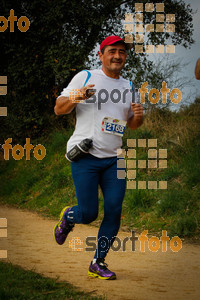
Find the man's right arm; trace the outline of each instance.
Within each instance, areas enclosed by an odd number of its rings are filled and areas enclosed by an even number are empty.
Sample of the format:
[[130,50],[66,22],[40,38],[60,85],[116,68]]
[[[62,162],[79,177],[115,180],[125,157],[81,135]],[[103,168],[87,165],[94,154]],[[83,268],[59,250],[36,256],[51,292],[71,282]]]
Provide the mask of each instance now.
[[[76,102],[75,104],[73,100],[69,99],[69,97],[65,96],[61,96],[57,98],[55,108],[54,106],[54,111],[56,115],[58,115],[69,114],[74,108],[78,103]],[[86,90],[89,89],[93,89],[94,85],[92,84],[89,85],[81,88],[80,91],[82,94],[82,96],[78,95],[75,98],[75,100],[85,100],[92,96],[96,92],[92,92],[92,91],[86,95]]]
[[56,115],[58,115],[69,114],[74,108],[77,104],[78,103],[73,103],[72,100],[69,100],[69,97],[62,96],[58,98],[57,97],[55,108],[54,106],[54,111]]
[[74,89],[81,89],[81,88],[84,84],[85,81],[87,77],[87,72],[85,72],[81,71],[74,76],[66,88],[64,88],[60,96],[56,99],[56,103],[54,109],[55,114],[58,115],[68,114],[75,108],[78,103],[75,102],[70,99],[70,92],[74,93],[73,92]]

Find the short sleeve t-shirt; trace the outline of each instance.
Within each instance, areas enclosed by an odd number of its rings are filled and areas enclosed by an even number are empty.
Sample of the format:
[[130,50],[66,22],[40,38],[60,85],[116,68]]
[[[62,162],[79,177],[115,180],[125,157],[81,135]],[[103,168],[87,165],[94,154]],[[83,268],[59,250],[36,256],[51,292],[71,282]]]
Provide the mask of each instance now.
[[96,90],[95,95],[81,103],[76,104],[76,125],[73,134],[67,142],[67,152],[71,150],[76,144],[80,143],[83,139],[88,138],[93,140],[93,147],[89,149],[89,153],[99,158],[113,157],[117,155],[117,149],[121,148],[122,144],[122,137],[116,135],[107,133],[102,131],[101,127],[104,117],[112,117],[113,119],[117,119],[127,121],[133,114],[131,107],[132,102],[136,103],[137,101],[136,94],[131,82],[121,77],[116,79],[106,76],[102,69],[97,69],[95,70],[84,70],[75,75],[67,87],[63,89],[62,93],[59,97],[64,96],[69,97],[69,93],[74,91],[72,89],[79,89],[87,85],[92,84],[96,85],[92,88]]

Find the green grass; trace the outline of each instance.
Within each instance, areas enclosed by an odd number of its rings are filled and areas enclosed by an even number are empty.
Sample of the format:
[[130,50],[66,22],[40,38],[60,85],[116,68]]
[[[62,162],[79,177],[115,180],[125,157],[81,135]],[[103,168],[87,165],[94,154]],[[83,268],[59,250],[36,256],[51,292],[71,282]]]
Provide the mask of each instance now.
[[57,299],[61,300],[72,299],[86,299],[104,299],[100,297],[92,297],[89,293],[85,293],[75,288],[70,284],[66,282],[61,282],[56,279],[56,280],[44,277],[39,274],[34,272],[34,270],[28,271],[24,270],[20,267],[14,266],[10,263],[7,263],[0,261],[0,299],[5,300],[17,299],[18,300],[29,300],[34,299],[47,300],[52,300]]
[[[3,183],[1,189],[1,196],[2,202],[19,207],[24,207],[44,214],[45,215],[57,216],[63,205],[63,203],[72,204],[73,199],[75,202],[75,192],[73,189],[73,185],[70,168],[70,165],[64,156],[65,154],[66,142],[71,134],[71,132],[66,133],[62,132],[55,132],[45,140],[39,142],[44,145],[46,149],[46,155],[42,161],[37,161],[32,154],[30,161],[27,161],[24,156],[21,160],[16,161],[11,157],[9,161],[2,161],[1,164],[0,178],[3,178]],[[31,141],[34,146],[37,142]]]
[[[151,233],[156,232],[161,233],[165,228],[170,236],[175,234],[181,237],[194,236],[199,237],[200,211],[200,128],[199,124],[200,114],[200,101],[198,100],[188,108],[184,108],[179,112],[170,112],[165,113],[159,110],[154,110],[146,116],[143,126],[134,131],[126,129],[123,139],[123,147],[127,150],[126,140],[133,138],[157,138],[158,142],[158,148],[167,149],[168,156],[167,161],[168,165],[167,169],[140,169],[137,173],[137,180],[164,180],[168,181],[168,190],[126,190],[126,193],[123,205],[122,220],[122,228],[131,230],[132,229],[140,231],[147,229]],[[66,143],[74,130],[70,128],[67,132],[63,130],[53,132],[45,138],[41,138],[36,141],[30,141],[34,146],[39,143],[46,147],[46,155],[43,160],[37,161],[32,154],[30,162],[24,158],[19,161],[15,161],[10,154],[10,161],[0,160],[0,175],[1,189],[0,202],[27,209],[39,212],[43,215],[58,218],[60,212],[65,205],[76,205],[76,196],[70,168],[70,163],[66,160],[65,156]],[[147,159],[148,148],[137,148],[137,159]],[[96,223],[92,223],[98,225],[103,215],[103,198],[100,191],[99,212],[99,216]]]

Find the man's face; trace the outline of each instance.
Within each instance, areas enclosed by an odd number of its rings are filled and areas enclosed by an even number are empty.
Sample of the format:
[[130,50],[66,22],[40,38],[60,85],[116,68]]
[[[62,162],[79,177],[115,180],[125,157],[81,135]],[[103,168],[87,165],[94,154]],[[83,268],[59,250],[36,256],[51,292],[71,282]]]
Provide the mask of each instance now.
[[121,70],[124,66],[126,59],[127,55],[125,45],[124,45],[121,43],[117,44],[115,44],[107,46],[106,47],[103,54],[100,51],[99,53],[99,57],[102,62],[103,67],[109,71],[115,73],[120,73]]

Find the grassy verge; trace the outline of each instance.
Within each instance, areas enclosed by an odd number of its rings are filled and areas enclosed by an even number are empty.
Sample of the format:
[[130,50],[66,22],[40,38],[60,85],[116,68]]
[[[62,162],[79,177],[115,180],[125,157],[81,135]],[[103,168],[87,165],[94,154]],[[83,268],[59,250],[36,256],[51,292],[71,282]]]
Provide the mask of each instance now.
[[[135,131],[128,130],[124,139],[124,148],[126,148],[126,138],[147,139],[157,139],[158,143],[158,149],[167,149],[167,168],[159,169],[139,169],[137,176],[137,180],[163,180],[168,182],[168,186],[167,190],[127,190],[126,197],[124,204],[124,217],[123,222],[136,229],[142,230],[147,229],[152,233],[159,233],[163,230],[167,230],[170,236],[177,235],[181,237],[195,237],[199,238],[200,220],[200,178],[199,176],[200,164],[200,102],[197,98],[196,102],[189,107],[185,107],[177,113],[166,110],[155,110],[147,115],[142,127]],[[148,160],[148,148],[136,148],[137,154],[137,160],[143,159]]]
[[21,268],[17,266],[13,266],[12,264],[3,262],[0,261],[0,298],[5,300],[10,299],[26,300],[37,299],[43,300],[50,299],[52,300],[57,299],[61,300],[68,299],[86,299],[103,299],[99,297],[93,297],[87,293],[82,292],[68,283],[64,282],[58,282],[58,280],[55,280],[41,276],[33,271],[26,271]]
[[[132,131],[127,129],[123,138],[123,148],[127,149],[126,143],[127,139],[144,139],[155,138],[159,141],[157,149],[167,149],[167,168],[161,169],[148,169],[148,168],[137,170],[137,180],[168,181],[168,186],[167,190],[128,190],[127,188],[123,206],[122,221],[122,228],[136,230],[142,232],[145,228],[151,233],[158,233],[160,236],[161,230],[166,230],[170,236],[175,235],[182,237],[199,237],[200,211],[200,178],[199,174],[200,166],[200,101],[197,99],[195,103],[177,113],[166,110],[154,110],[146,115],[144,123],[139,129]],[[76,204],[76,197],[70,169],[70,163],[64,158],[66,143],[72,133],[71,129],[68,131],[57,131],[53,133],[45,139],[38,139],[38,141],[30,141],[34,146],[39,143],[46,147],[46,155],[44,159],[38,162],[32,154],[30,161],[26,161],[25,157],[18,161],[14,160],[11,155],[8,161],[1,159],[0,177],[1,185],[1,192],[0,201],[21,208],[26,208],[40,213],[44,215],[57,218],[64,205],[72,205]],[[147,160],[148,154],[148,148],[136,148],[137,152],[137,160]],[[98,226],[103,215],[103,198],[100,190],[100,198],[99,205],[100,211],[98,220],[93,223]]]
[[1,163],[0,177],[3,182],[1,200],[4,203],[12,205],[21,208],[26,208],[41,213],[46,216],[53,216],[58,217],[59,213],[62,208],[64,203],[71,205],[75,199],[75,194],[70,169],[70,165],[64,156],[65,153],[66,143],[72,133],[72,129],[70,132],[56,132],[49,136],[45,139],[31,142],[34,146],[40,143],[46,148],[46,155],[42,160],[38,161],[32,154],[29,161],[24,157],[20,160],[17,161],[12,158],[12,155],[8,161],[3,160]]

